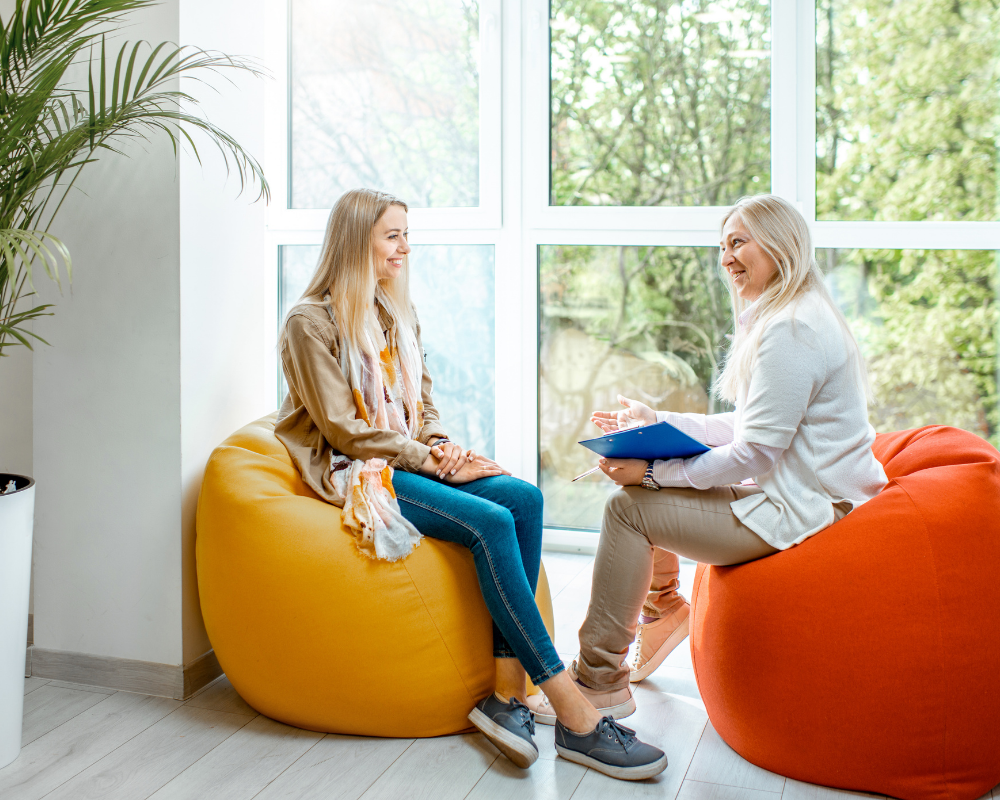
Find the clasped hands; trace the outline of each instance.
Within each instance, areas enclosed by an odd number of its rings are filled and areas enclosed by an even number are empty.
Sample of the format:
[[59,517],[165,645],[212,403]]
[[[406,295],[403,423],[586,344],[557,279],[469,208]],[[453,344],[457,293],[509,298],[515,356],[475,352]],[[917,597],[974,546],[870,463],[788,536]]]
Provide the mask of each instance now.
[[490,459],[475,453],[473,449],[466,450],[453,442],[433,443],[430,453],[421,468],[421,472],[427,475],[432,475],[442,480],[455,484],[470,482],[481,478],[512,474]]
[[[605,433],[657,423],[656,412],[641,402],[618,395],[617,399],[625,408],[619,411],[594,411],[590,419]],[[640,459],[611,459],[602,457],[599,462],[600,470],[619,486],[641,485],[648,462]]]

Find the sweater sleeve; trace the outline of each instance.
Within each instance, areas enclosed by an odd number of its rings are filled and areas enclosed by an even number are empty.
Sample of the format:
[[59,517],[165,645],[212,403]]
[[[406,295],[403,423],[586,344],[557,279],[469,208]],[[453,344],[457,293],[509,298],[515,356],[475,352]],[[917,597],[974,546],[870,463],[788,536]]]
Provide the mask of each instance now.
[[783,319],[771,324],[764,333],[752,372],[747,398],[742,411],[741,426],[737,436],[747,442],[785,449],[789,447],[812,399],[822,386],[827,370],[825,353],[812,329],[801,320]]
[[655,460],[653,468],[653,480],[662,487],[688,487],[702,490],[740,482],[768,472],[773,469],[784,449],[737,440],[700,455],[685,459]]
[[709,415],[693,413],[680,413],[665,411],[656,411],[657,421],[661,422],[665,421],[687,435],[702,443],[712,447],[727,444],[733,441],[734,435],[735,414],[731,412]]

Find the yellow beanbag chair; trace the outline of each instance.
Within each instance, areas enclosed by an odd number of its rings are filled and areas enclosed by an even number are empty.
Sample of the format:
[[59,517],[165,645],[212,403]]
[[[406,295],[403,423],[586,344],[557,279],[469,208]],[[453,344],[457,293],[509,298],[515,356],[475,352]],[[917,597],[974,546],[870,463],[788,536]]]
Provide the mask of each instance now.
[[[341,510],[319,499],[304,483],[274,431],[274,414],[238,430],[213,452],[206,469],[197,511],[197,568],[201,607],[207,631],[221,666],[238,693],[260,713],[290,725],[318,731],[385,737],[426,737],[468,730],[467,712],[494,687],[491,622],[479,588],[471,554],[462,546],[426,537],[409,557],[394,563],[369,559],[359,552],[352,535],[341,527]],[[553,612],[545,571],[541,571],[536,599],[551,636]]]

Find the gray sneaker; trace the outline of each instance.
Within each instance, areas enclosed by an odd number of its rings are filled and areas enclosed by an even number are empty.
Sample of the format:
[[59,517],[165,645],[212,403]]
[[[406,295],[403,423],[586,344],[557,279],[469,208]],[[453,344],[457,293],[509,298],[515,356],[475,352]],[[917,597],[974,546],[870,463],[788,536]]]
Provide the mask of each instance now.
[[626,780],[642,780],[660,774],[667,766],[667,758],[663,751],[638,739],[634,731],[618,723],[610,716],[604,716],[592,732],[582,735],[574,733],[557,721],[555,728],[555,748],[562,758],[590,767],[614,778]]
[[532,737],[535,731],[533,716],[527,706],[512,697],[508,703],[501,702],[492,692],[477,704],[467,717],[500,751],[517,766],[523,769],[530,767],[538,758],[538,749]]

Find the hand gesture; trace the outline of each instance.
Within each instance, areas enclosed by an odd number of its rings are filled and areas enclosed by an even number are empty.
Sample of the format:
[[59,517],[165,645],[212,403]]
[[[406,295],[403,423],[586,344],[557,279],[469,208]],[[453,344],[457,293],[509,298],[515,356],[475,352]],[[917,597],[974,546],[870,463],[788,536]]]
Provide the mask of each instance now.
[[656,413],[644,403],[618,395],[617,399],[625,408],[624,410],[607,412],[597,411],[593,412],[591,419],[605,433],[652,424],[656,423]]
[[641,485],[649,462],[639,459],[614,459],[600,458],[600,469],[619,486]]
[[446,442],[442,444],[434,444],[431,448],[431,455],[438,461],[433,467],[433,474],[437,477],[443,479],[456,473],[465,464],[473,460],[477,456],[473,450],[466,451],[457,444],[450,442]]
[[464,462],[455,474],[446,475],[445,480],[449,483],[458,484],[470,482],[482,478],[512,474],[501,467],[495,462],[480,455],[476,455],[472,460]]

